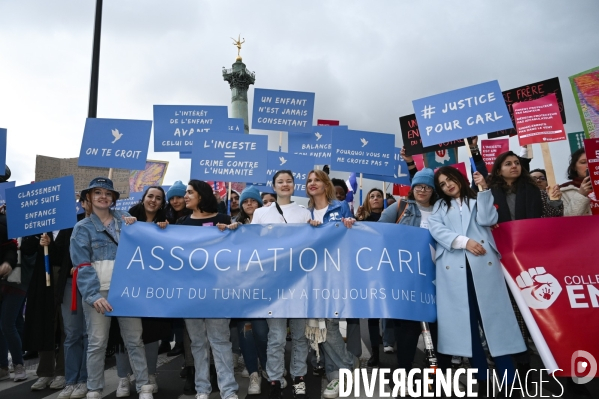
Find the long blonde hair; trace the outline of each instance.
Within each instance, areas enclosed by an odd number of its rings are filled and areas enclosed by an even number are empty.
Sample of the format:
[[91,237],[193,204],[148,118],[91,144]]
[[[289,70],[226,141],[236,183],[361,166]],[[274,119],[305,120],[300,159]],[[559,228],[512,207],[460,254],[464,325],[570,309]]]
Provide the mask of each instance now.
[[[320,170],[312,170],[307,174],[306,187],[311,174],[315,174],[317,178],[321,180],[324,184],[325,188],[325,194],[329,204],[336,199],[334,186],[333,186],[332,182],[329,177],[324,171]],[[308,208],[314,208],[314,202],[313,197],[309,193],[307,189],[306,192],[309,199]]]

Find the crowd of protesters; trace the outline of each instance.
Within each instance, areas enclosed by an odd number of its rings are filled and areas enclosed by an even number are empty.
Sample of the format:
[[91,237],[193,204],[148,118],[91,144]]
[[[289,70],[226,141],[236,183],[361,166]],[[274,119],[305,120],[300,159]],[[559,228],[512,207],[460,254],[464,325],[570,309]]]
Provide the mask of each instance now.
[[[169,224],[235,229],[242,224],[306,223],[315,226],[339,220],[347,229],[360,222],[395,223],[428,229],[436,243],[437,322],[430,326],[441,369],[452,367],[452,356],[469,358],[469,364],[478,369],[479,392],[485,391],[488,360],[512,383],[516,370],[521,374],[530,370],[531,337],[505,283],[491,229],[499,223],[532,218],[590,215],[591,186],[584,150],[573,152],[567,171],[567,183],[548,188],[545,170],[530,170],[526,150],[517,155],[510,151],[499,155],[488,174],[475,140],[471,140],[471,151],[478,169],[472,172],[472,184],[456,168],[418,169],[411,157],[401,153],[408,166],[412,185],[408,195],[398,201],[376,188],[369,191],[354,215],[345,200],[349,189],[342,179],[330,179],[326,172],[314,169],[307,174],[306,191],[309,202],[306,208],[292,201],[295,183],[293,172],[280,169],[272,179],[274,194],[261,192],[254,185],[232,193],[228,209],[210,185],[203,181],[175,182],[166,193],[160,186],[148,187],[139,203],[126,212],[113,209],[119,196],[109,178],[97,177],[79,194],[83,212],[74,228],[15,239],[8,238],[4,208],[0,217],[0,275],[2,279],[0,314],[0,379],[26,380],[25,359],[38,355],[37,379],[31,390],[60,389],[58,399],[102,398],[105,357],[115,352],[119,382],[116,397],[130,397],[132,380],[140,399],[151,399],[158,390],[157,369],[158,353],[185,354],[183,392],[204,399],[216,388],[223,399],[236,399],[238,388],[233,371],[240,353],[244,356],[249,395],[261,394],[263,377],[268,381],[270,399],[282,399],[289,369],[293,398],[307,399],[308,356],[312,350],[312,371],[329,379],[322,397],[330,399],[339,397],[339,370],[358,368],[362,349],[358,319],[347,319],[347,339],[342,338],[338,319],[194,319],[176,320],[122,317],[106,317],[113,307],[107,300],[122,224],[153,223],[168,232]],[[367,367],[379,367],[381,340],[384,352],[396,352],[399,368],[412,369],[421,329],[419,321],[383,319],[381,332],[378,319],[367,320],[372,350]],[[570,397],[590,397],[584,387],[568,384]],[[51,285],[47,286],[44,264],[44,246],[49,249]],[[287,338],[292,341],[291,361],[286,367],[284,353]]]

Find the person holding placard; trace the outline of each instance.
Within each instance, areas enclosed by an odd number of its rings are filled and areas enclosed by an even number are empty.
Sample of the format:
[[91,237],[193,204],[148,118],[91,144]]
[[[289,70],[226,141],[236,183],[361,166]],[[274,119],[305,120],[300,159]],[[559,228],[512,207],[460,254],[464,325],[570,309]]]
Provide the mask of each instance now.
[[479,334],[479,323],[484,332],[490,352],[494,360],[499,380],[506,377],[508,387],[514,383],[515,371],[510,355],[526,349],[511,306],[499,259],[491,228],[498,220],[498,213],[494,206],[492,192],[488,190],[481,174],[476,171],[473,175],[474,182],[485,190],[477,194],[470,188],[467,179],[454,167],[440,167],[434,175],[435,187],[441,198],[435,205],[428,222],[430,233],[437,243],[436,250],[436,265],[438,352],[445,354],[470,357],[472,368],[478,368],[479,392],[485,392],[488,367]]
[[[212,349],[219,388],[222,399],[236,399],[238,386],[234,376],[232,348],[230,337],[229,319],[184,319],[191,343],[195,369],[195,386],[197,399],[207,399],[213,389],[210,380],[210,365],[209,348]],[[218,213],[217,200],[210,185],[203,181],[192,179],[188,184],[184,198],[186,206],[192,213],[177,220],[178,225],[211,227],[216,225],[222,232],[227,228],[233,229],[237,227],[236,223],[231,224],[230,216]]]
[[[131,224],[136,220],[126,212],[111,209],[120,195],[114,188],[112,180],[99,176],[91,181],[85,193],[91,204],[92,210],[90,217],[83,219],[75,225],[70,242],[70,253],[73,264],[77,265],[73,277],[73,288],[77,287],[81,293],[84,302],[82,306],[86,321],[88,337],[87,370],[88,368],[87,399],[101,399],[104,386],[104,375],[105,353],[109,336],[109,331],[112,318],[104,316],[106,312],[112,312],[112,307],[107,300],[120,234],[123,224]],[[135,372],[136,386],[140,399],[152,399],[153,386],[149,384],[147,362],[142,337],[142,323],[140,318],[117,317],[123,339]]]
[[591,215],[590,200],[588,196],[593,190],[590,176],[588,174],[588,170],[587,157],[584,148],[580,148],[571,155],[570,161],[567,170],[567,177],[571,180],[560,185],[562,195],[562,199],[564,203],[564,216],[578,216]]
[[[273,175],[272,184],[278,200],[270,205],[255,210],[251,223],[256,224],[295,223],[307,223],[310,219],[310,212],[304,208],[291,201],[295,186],[293,172],[289,170],[279,170]],[[267,357],[266,370],[270,383],[270,389],[269,398],[274,399],[282,399],[282,389],[286,387],[287,383],[284,376],[285,372],[285,362],[284,357],[287,332],[287,319],[268,318],[267,321],[269,329],[267,343]],[[306,319],[289,319],[292,342],[292,348],[290,370],[293,381],[293,394],[296,399],[306,399],[305,377],[307,370],[307,359],[309,351],[309,343],[305,333]]]
[[[339,369],[344,368],[353,370],[359,366],[359,359],[346,348],[345,343],[339,329],[339,319],[314,320],[310,318],[308,325],[310,332],[310,339],[313,344],[321,343],[325,358],[325,370],[329,383],[323,393],[323,398],[337,398],[339,394]],[[308,173],[306,183],[306,191],[309,198],[308,206],[311,216],[309,222],[312,226],[316,227],[324,223],[335,222],[342,222],[347,228],[351,228],[355,221],[346,202],[340,202],[335,199],[335,190],[329,177],[323,170],[313,170]],[[322,331],[326,327],[326,339],[322,343]]]

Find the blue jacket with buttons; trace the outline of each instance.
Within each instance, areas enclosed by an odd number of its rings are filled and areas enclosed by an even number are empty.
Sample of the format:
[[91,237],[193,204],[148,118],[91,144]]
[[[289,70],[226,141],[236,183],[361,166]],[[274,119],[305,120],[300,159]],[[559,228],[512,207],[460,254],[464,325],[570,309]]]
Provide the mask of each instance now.
[[[343,217],[344,218],[348,218],[353,217],[350,209],[348,204],[344,201],[333,200],[329,205],[327,210],[323,218],[323,224],[331,222],[341,221]],[[312,218],[314,218],[314,210],[312,207],[310,210]]]

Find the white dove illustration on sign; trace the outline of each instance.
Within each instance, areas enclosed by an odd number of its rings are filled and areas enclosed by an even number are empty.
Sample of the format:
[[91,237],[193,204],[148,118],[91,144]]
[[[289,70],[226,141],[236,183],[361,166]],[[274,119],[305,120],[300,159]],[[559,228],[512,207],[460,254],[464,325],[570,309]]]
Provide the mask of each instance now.
[[114,136],[114,140],[112,142],[113,144],[120,139],[123,135],[122,133],[119,133],[118,129],[112,129],[112,135]]
[[316,141],[319,141],[321,138],[322,136],[323,135],[318,132],[315,132],[315,136],[317,137]]
[[360,139],[362,143],[362,147],[365,147],[368,143],[368,141],[366,139],[362,138]]
[[287,161],[284,157],[280,156],[282,157],[279,157],[279,159],[281,162],[280,166],[284,165]]
[[407,176],[407,174],[402,173],[401,168],[402,170],[402,165],[400,165],[402,164],[398,165],[398,168],[396,176],[394,173],[394,177],[396,178],[403,177]]

